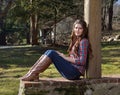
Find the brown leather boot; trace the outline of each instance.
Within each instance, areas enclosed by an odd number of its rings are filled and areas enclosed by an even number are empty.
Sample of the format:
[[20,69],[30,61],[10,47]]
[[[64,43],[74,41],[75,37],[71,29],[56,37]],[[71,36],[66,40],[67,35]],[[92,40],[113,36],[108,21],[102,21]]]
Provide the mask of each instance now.
[[[33,69],[39,62],[44,56],[43,54],[37,61],[30,69],[25,75],[20,78],[22,78],[27,77]],[[38,77],[39,77],[39,76],[38,75]]]
[[30,73],[27,73],[29,74],[25,77],[21,78],[22,81],[37,81],[37,78],[39,78],[39,73],[40,73],[47,69],[51,63],[52,62],[50,58],[45,55],[44,56],[40,61],[36,61],[39,63],[37,64],[33,67],[33,68]]

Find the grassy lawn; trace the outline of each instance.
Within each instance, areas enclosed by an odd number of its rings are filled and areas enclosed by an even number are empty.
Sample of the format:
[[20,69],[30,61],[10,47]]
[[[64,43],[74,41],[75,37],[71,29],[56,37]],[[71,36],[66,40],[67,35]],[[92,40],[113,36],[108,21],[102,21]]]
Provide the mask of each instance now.
[[115,75],[119,74],[120,76],[120,42],[114,42],[110,43],[102,43],[102,73],[103,75],[107,75],[110,74],[108,75],[117,74]]
[[[23,76],[35,62],[47,49],[53,49],[58,50],[64,53],[66,53],[67,48],[63,47],[54,48],[46,47],[34,46],[36,47],[27,46],[25,47],[8,48],[0,49],[0,95],[16,95],[18,94],[19,84],[19,77]],[[112,43],[102,43],[102,74],[105,75],[115,74],[119,74],[120,70],[120,42],[116,42]],[[40,77],[61,77],[61,76],[56,70],[52,64],[44,73],[40,74]]]

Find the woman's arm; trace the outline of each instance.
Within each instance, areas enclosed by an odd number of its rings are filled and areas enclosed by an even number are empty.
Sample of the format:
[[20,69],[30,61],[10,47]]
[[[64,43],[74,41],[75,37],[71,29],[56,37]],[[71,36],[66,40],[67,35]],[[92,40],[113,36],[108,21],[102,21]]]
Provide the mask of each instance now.
[[75,59],[74,59],[70,57],[65,56],[64,58],[63,56],[64,59],[74,64],[75,63]]
[[88,40],[87,39],[83,39],[80,41],[79,52],[78,51],[79,55],[76,59],[75,57],[75,64],[80,65],[85,65],[87,59],[88,47]]
[[85,65],[87,57],[88,47],[88,40],[87,39],[83,39],[80,41],[79,52],[78,51],[79,55],[78,57],[73,57],[75,58],[65,56],[64,54],[57,51],[58,54],[66,60],[74,64],[79,65]]
[[72,63],[75,63],[75,59],[72,58],[65,55],[66,54],[60,53],[58,50],[57,53],[66,60]]

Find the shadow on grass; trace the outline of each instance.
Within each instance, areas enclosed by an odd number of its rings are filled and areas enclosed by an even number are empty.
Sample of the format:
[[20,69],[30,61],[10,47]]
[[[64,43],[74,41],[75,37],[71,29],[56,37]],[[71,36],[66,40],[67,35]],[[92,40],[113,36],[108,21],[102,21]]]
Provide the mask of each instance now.
[[[112,65],[108,63],[112,63],[113,65],[118,65],[119,62],[120,64],[120,42],[105,42],[107,43],[102,43],[102,64],[105,64]],[[113,64],[115,63],[117,63],[117,64]]]
[[108,50],[102,50],[102,52],[103,56],[108,57],[113,57],[111,56],[115,57],[119,57],[120,55],[120,49],[110,49]]
[[66,46],[65,48],[61,47],[43,47],[35,46],[33,47],[24,47],[14,48],[10,48],[0,49],[0,55],[1,53],[0,58],[0,67],[6,69],[7,69],[13,66],[18,67],[31,67],[36,61],[46,50],[51,49],[58,50],[62,52],[65,52],[66,50]]
[[111,42],[103,42],[101,43],[102,47],[102,48],[107,47],[112,47],[110,46],[115,47],[119,47],[120,45],[120,41],[115,41]]

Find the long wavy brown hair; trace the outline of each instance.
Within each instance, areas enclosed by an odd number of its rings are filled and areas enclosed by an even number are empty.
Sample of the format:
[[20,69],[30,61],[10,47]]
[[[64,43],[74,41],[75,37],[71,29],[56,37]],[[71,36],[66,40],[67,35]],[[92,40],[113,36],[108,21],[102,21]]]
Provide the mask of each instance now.
[[[78,56],[78,52],[79,46],[80,41],[84,38],[88,39],[88,42],[89,40],[88,33],[88,28],[86,22],[83,20],[76,20],[73,25],[73,27],[71,35],[71,40],[68,50],[69,54],[71,50],[74,45],[74,55],[77,56]],[[82,26],[83,30],[83,34],[79,37],[76,36],[74,30],[76,24],[80,24]],[[91,54],[92,51],[91,46],[89,41],[89,44],[89,50],[88,50]]]

